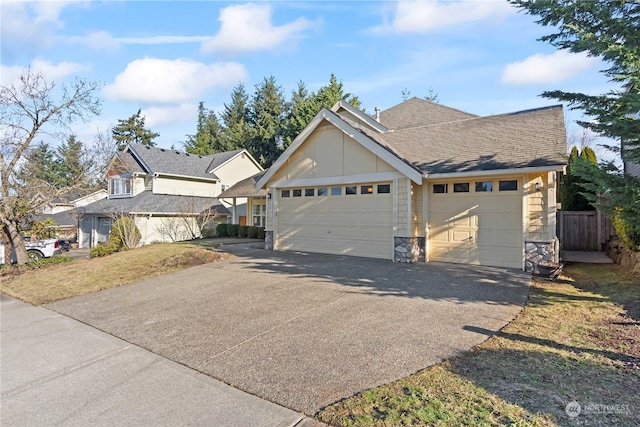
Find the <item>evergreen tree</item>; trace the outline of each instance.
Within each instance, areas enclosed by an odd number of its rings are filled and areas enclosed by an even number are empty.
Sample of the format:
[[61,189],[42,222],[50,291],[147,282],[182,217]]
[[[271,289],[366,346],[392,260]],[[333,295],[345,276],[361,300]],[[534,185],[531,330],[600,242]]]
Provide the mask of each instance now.
[[60,187],[69,187],[75,183],[79,182],[88,169],[83,159],[84,149],[83,143],[76,138],[76,135],[71,134],[66,141],[61,144],[57,150],[57,156],[56,167],[57,179]]
[[264,79],[261,83],[256,85],[255,90],[250,107],[250,124],[253,130],[249,150],[256,159],[258,159],[263,166],[268,167],[274,162],[281,153],[283,144],[281,140],[284,128],[283,123],[286,113],[286,104],[282,89],[282,87],[278,85],[274,75]]
[[332,108],[339,100],[345,100],[350,104],[356,108],[360,108],[361,104],[357,96],[344,92],[343,83],[338,81],[334,74],[331,74],[328,84],[319,88],[317,92],[306,95],[306,87],[301,87],[302,82],[300,82],[297,92],[295,92],[288,117],[287,117],[283,141],[285,149],[322,108]]
[[204,103],[200,101],[198,111],[198,118],[196,135],[187,135],[188,140],[183,144],[187,153],[199,155],[207,155],[227,151],[229,151],[222,138],[221,127],[216,114],[213,110],[208,110],[204,107]]
[[239,83],[232,91],[230,104],[224,104],[224,110],[221,115],[222,127],[222,143],[228,150],[232,150],[242,148],[249,148],[252,135],[252,130],[249,125],[249,97],[242,83]]
[[19,182],[37,182],[39,187],[45,186],[59,187],[60,181],[57,169],[58,169],[56,153],[48,143],[41,141],[34,147],[28,151],[25,157],[25,161],[18,170],[17,177]]
[[[632,0],[590,1],[560,0],[510,0],[513,4],[530,14],[539,17],[538,23],[553,28],[556,32],[540,38],[558,48],[601,58],[611,66],[601,72],[613,82],[619,84],[620,88],[601,95],[557,91],[544,92],[542,96],[566,102],[574,109],[580,109],[595,120],[584,121],[579,124],[600,134],[623,142],[625,146],[625,160],[640,162],[640,2]],[[628,236],[625,243],[633,249],[640,250],[640,179],[624,173],[611,162],[597,166],[591,162],[577,160],[573,171],[585,179],[586,197],[605,213],[613,217],[617,232]]]
[[112,128],[113,139],[115,140],[119,150],[123,150],[127,143],[140,144],[151,146],[156,146],[154,139],[158,137],[159,133],[153,132],[145,127],[145,117],[141,115],[141,111],[140,109],[133,115],[126,119],[119,119],[117,125]]
[[579,159],[590,162],[597,166],[597,160],[595,152],[590,147],[586,147],[580,152],[575,145],[571,150],[566,171],[562,181],[560,196],[563,211],[591,211],[595,209],[584,193],[585,192],[584,185],[586,181],[575,172],[576,164]]

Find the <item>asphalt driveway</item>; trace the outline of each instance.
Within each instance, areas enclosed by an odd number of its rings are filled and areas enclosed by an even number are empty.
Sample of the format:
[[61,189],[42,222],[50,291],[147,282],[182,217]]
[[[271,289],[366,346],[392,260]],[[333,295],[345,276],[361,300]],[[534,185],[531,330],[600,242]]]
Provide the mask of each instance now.
[[435,263],[402,264],[370,259],[267,251],[245,244],[225,247],[236,257],[129,285],[50,304],[48,308],[74,318],[255,395],[309,415],[329,404],[363,390],[399,379],[468,349],[484,341],[490,331],[497,331],[515,317],[524,305],[529,291],[530,275],[514,270]]

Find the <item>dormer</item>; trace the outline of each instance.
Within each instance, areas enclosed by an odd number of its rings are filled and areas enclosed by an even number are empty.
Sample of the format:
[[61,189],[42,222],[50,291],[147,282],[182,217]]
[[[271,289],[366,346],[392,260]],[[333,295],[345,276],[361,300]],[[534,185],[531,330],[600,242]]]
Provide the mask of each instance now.
[[123,174],[119,175],[112,175],[108,177],[108,182],[109,199],[118,198],[124,198],[133,196],[133,178],[131,174]]

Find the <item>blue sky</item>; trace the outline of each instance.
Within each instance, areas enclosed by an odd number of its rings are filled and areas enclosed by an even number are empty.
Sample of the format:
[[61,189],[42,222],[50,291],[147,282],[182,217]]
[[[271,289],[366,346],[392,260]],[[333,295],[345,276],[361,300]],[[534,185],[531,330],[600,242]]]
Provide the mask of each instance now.
[[[597,72],[607,66],[595,58],[559,51],[537,39],[551,30],[535,24],[535,20],[500,0],[460,1],[274,1],[270,2],[166,1],[57,1],[37,2],[1,0],[1,84],[11,83],[25,67],[44,72],[47,77],[61,82],[77,76],[102,83],[103,114],[87,124],[75,124],[73,129],[81,139],[89,141],[98,130],[107,131],[119,119],[129,117],[141,108],[148,127],[161,134],[156,143],[162,147],[181,147],[186,135],[195,132],[197,103],[204,100],[205,106],[220,113],[234,86],[242,81],[250,94],[262,79],[273,74],[288,96],[301,79],[311,91],[326,83],[333,72],[348,91],[358,96],[367,112],[373,113],[375,107],[385,109],[402,102],[402,90],[409,90],[412,96],[424,97],[432,87],[443,104],[483,116],[558,104],[538,96],[542,91],[557,89],[595,94],[614,88]],[[569,122],[580,117],[579,113],[565,110]]]

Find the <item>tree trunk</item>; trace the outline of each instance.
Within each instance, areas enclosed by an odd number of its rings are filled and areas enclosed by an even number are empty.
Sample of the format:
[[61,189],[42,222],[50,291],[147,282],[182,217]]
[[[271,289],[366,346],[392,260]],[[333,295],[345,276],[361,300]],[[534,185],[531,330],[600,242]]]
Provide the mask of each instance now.
[[18,265],[24,265],[29,261],[24,239],[19,230],[17,226],[14,222],[10,222],[9,224],[5,226],[5,231],[7,235],[10,244],[15,251],[16,259]]

